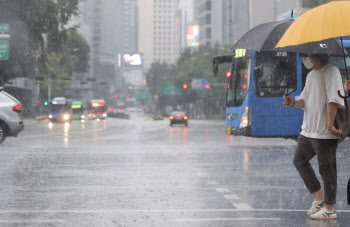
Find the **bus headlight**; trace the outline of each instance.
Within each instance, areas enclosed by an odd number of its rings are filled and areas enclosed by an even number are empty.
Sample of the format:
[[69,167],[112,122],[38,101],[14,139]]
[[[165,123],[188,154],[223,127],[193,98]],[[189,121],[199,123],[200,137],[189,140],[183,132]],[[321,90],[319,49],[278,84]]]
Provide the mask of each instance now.
[[50,120],[51,118],[52,120],[53,116],[51,114],[48,116]]
[[82,114],[81,119],[85,119],[85,116],[83,115]]
[[251,124],[251,120],[250,111],[251,113],[250,107],[245,107],[242,114],[239,128],[247,127],[248,126]]
[[67,114],[65,114],[63,117],[64,120],[67,120],[71,117]]
[[104,112],[103,117],[107,117],[107,114],[105,113]]

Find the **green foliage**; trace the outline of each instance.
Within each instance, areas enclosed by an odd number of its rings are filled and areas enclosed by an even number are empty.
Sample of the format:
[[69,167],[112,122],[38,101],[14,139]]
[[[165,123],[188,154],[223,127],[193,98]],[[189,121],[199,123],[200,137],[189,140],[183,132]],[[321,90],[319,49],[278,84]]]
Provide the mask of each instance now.
[[148,118],[151,120],[162,120],[165,118],[161,115],[152,115]]
[[69,32],[62,52],[64,52],[66,57],[67,61],[72,62],[73,70],[75,72],[79,72],[83,73],[87,71],[89,67],[90,49],[89,45],[82,35],[77,32],[78,31],[73,30]]
[[333,0],[306,0],[304,4],[305,4],[305,7],[311,8],[316,7],[318,6],[329,2]]
[[0,7],[1,11],[0,18],[1,23],[6,23],[10,24],[10,60],[0,62],[0,73],[2,77],[0,84],[5,82],[12,78],[20,76],[25,77],[34,77],[37,71],[36,69],[44,70],[47,59],[47,53],[49,53],[61,50],[67,37],[67,32],[66,25],[72,17],[78,15],[78,6],[79,0],[55,0],[57,1],[39,0],[32,1],[24,0],[13,0],[9,1],[0,1]]
[[[208,116],[222,114],[224,104],[226,95],[226,87],[221,85],[219,86],[213,86],[210,90],[200,91],[195,91],[191,89],[191,83],[193,78],[204,78],[214,85],[219,84],[223,84],[227,82],[225,76],[219,77],[214,77],[212,71],[212,58],[218,55],[230,54],[230,47],[220,47],[218,44],[213,47],[200,46],[198,50],[185,49],[181,54],[175,65],[169,65],[165,63],[155,63],[151,65],[151,67],[146,76],[147,85],[152,95],[158,97],[155,101],[157,110],[164,113],[166,106],[172,106],[175,110],[179,105],[181,109],[186,111],[190,106],[195,104],[202,107],[205,115]],[[176,87],[181,90],[182,94],[177,96],[168,96],[162,94],[162,89],[164,85],[171,85]],[[189,88],[185,90],[181,87],[184,83],[188,84]]]

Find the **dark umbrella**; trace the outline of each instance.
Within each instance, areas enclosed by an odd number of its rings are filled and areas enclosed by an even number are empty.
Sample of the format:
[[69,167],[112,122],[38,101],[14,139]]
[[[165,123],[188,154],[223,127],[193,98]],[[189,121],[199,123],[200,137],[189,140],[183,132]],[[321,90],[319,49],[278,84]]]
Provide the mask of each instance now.
[[322,54],[339,55],[343,55],[343,51],[341,43],[337,39],[333,38],[320,41],[303,44],[301,45],[291,46],[280,48],[275,48],[275,47],[285,32],[294,21],[294,19],[289,19],[285,20],[278,21],[261,24],[251,29],[246,33],[233,45],[232,49],[251,49],[259,51],[276,51],[297,52],[301,52],[307,54]]

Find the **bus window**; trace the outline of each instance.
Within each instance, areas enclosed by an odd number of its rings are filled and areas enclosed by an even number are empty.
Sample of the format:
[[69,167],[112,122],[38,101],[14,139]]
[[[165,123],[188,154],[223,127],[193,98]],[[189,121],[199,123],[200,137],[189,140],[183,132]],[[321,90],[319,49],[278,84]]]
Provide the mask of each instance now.
[[233,65],[232,75],[229,79],[229,84],[227,92],[227,106],[233,107],[237,106],[241,106],[246,95],[249,89],[250,74],[251,64],[251,50],[244,50],[243,52],[239,49],[240,54],[236,54],[233,60],[232,67]]
[[[339,69],[342,76],[342,78],[343,84],[344,84],[346,77],[346,72],[344,63],[344,59],[343,56],[333,56],[330,60],[332,65],[334,65]],[[350,57],[347,56],[346,58],[346,62],[348,73],[350,72]],[[348,53],[350,52],[350,48],[345,48]]]
[[289,94],[297,90],[296,54],[295,53],[279,52],[257,52],[256,63],[256,78],[257,96],[262,97],[281,97],[287,93]]

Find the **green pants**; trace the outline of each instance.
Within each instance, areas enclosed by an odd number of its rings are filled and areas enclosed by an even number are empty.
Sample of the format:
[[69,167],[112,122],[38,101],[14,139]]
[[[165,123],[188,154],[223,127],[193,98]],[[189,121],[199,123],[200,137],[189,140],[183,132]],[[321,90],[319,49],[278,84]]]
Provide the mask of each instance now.
[[322,178],[324,185],[325,205],[332,205],[336,203],[337,179],[336,156],[336,152],[338,141],[338,139],[318,139],[308,138],[299,134],[297,141],[298,142],[296,150],[293,161],[294,165],[298,171],[310,193],[313,193],[321,189],[321,186],[311,165],[309,161],[315,156],[317,156],[319,167],[319,172]]

